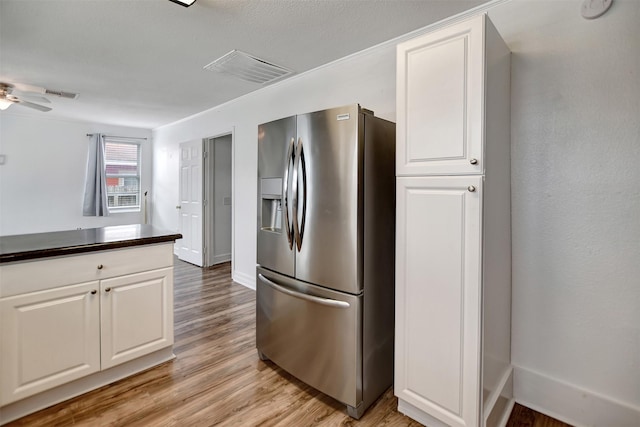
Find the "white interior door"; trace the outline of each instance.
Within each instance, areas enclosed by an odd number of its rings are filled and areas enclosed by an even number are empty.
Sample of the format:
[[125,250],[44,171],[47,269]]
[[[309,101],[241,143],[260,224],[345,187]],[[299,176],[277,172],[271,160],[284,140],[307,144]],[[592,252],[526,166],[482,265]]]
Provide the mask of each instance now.
[[178,257],[182,260],[199,266],[203,265],[203,215],[202,199],[203,195],[202,182],[203,147],[202,140],[195,140],[180,144],[180,186],[179,194],[180,202],[178,206],[180,232],[184,237],[176,242],[178,246]]

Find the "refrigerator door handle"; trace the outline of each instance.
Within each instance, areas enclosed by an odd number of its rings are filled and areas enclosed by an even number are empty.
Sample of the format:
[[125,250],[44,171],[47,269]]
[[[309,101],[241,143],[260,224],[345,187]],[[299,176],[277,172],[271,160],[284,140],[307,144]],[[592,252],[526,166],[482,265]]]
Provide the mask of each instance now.
[[[294,211],[294,221],[293,225],[294,229],[294,234],[298,253],[301,249],[304,233],[306,214],[307,184],[306,175],[306,165],[304,153],[303,142],[299,137],[296,151],[294,167],[293,189],[294,197],[293,207]],[[302,179],[302,191],[303,195],[302,200],[302,217],[299,225],[298,221],[298,203],[299,199],[298,178],[298,172],[301,171]]]
[[315,296],[295,291],[282,286],[275,283],[267,278],[263,274],[258,274],[258,278],[264,283],[278,291],[293,297],[319,304],[335,308],[349,308],[350,306],[349,302],[325,298]]
[[293,228],[289,216],[288,182],[289,180],[289,172],[291,168],[291,163],[293,163],[294,147],[295,139],[291,138],[286,159],[286,164],[284,172],[283,186],[283,190],[285,214],[286,232],[290,251],[293,247],[294,239],[293,234]]
[[296,146],[294,157],[294,162],[291,182],[292,188],[292,228],[292,233],[294,237],[295,242],[299,251],[298,240],[298,223],[297,225],[298,217],[298,158],[298,150]]

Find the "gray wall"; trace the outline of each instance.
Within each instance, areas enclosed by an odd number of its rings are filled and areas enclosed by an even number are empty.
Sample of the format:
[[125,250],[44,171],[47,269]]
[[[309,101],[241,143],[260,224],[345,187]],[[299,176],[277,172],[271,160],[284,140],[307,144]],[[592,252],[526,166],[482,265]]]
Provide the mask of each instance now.
[[[616,0],[607,14],[595,20],[586,20],[580,16],[581,0],[569,1],[513,1],[493,9],[488,13],[512,51],[512,122],[513,326],[512,359],[521,368],[522,378],[536,378],[548,387],[562,388],[564,382],[583,390],[597,393],[640,410],[640,0]],[[594,403],[582,398],[584,413],[603,409],[587,408]],[[527,383],[516,393],[524,396],[533,393]],[[557,405],[568,410],[565,400]]]
[[83,198],[89,140],[85,134],[99,132],[111,135],[149,138],[141,143],[141,193],[151,190],[151,130],[51,118],[42,113],[22,114],[8,110],[0,113],[0,154],[7,156],[5,164],[0,166],[0,235],[10,235],[118,225],[143,222],[143,212],[114,213],[107,217],[86,217],[82,215]]

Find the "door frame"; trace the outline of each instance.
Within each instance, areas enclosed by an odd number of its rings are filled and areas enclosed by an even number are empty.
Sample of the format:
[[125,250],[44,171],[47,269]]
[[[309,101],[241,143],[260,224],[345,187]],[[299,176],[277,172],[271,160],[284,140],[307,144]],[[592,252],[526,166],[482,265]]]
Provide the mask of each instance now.
[[213,265],[214,237],[215,239],[214,228],[215,213],[214,205],[211,201],[214,195],[214,188],[213,184],[214,176],[213,164],[214,160],[214,144],[216,139],[227,136],[231,136],[231,254],[232,272],[235,255],[235,229],[234,225],[235,199],[235,176],[234,172],[235,156],[235,127],[230,128],[232,129],[204,138],[203,139],[203,241],[203,267],[208,267]]

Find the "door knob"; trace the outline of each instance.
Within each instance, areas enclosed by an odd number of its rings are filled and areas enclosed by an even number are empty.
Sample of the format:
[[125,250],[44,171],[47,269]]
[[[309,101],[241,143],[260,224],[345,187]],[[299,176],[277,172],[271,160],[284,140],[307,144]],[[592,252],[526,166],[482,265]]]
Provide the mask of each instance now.
[[177,205],[176,208],[177,209],[181,209],[181,205]]

